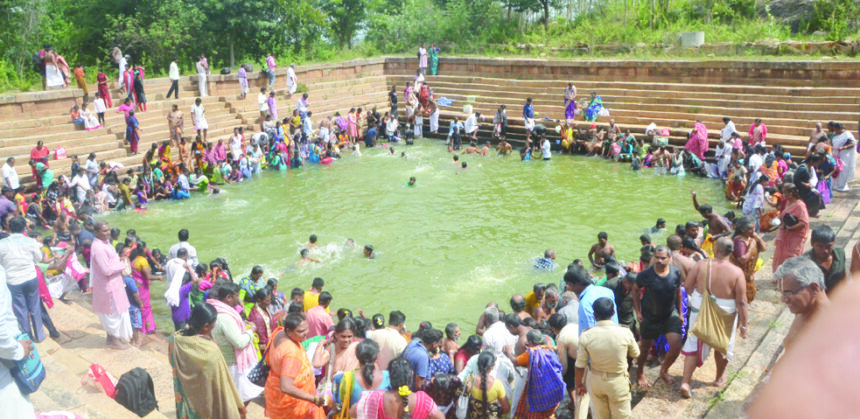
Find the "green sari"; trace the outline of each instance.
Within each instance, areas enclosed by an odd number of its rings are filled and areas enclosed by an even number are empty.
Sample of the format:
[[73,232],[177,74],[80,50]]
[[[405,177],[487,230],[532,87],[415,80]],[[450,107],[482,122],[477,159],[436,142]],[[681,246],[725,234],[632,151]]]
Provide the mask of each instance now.
[[177,332],[169,337],[169,360],[172,368],[176,405],[176,417],[181,419],[214,418],[236,419],[240,417],[239,408],[244,406],[219,348],[210,337],[200,335],[184,336]]
[[428,51],[429,57],[429,71],[430,75],[437,75],[438,67],[438,53],[435,47],[433,47]]

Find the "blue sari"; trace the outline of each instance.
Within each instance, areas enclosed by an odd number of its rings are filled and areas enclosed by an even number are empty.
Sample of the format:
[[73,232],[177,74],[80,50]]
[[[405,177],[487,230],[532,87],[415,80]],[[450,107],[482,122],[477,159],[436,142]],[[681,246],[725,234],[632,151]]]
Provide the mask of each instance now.
[[592,122],[596,121],[598,117],[600,112],[603,108],[602,104],[602,100],[600,96],[596,96],[592,98],[586,111],[585,116],[586,120]]

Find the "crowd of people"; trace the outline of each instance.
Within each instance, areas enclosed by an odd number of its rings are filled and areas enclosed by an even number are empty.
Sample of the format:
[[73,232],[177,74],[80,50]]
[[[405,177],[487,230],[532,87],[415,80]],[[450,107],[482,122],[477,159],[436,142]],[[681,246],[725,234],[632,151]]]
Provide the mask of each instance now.
[[[260,131],[247,136],[240,126],[227,141],[208,142],[204,107],[199,97],[190,110],[196,138],[188,142],[183,112],[175,105],[168,117],[170,138],[144,152],[141,171],[127,170],[89,155],[82,166],[73,155],[72,178],[55,177],[48,165],[50,151],[39,141],[29,160],[39,190],[25,197],[10,157],[4,165],[0,217],[4,231],[0,235],[0,339],[5,359],[23,359],[32,347],[30,341],[14,342],[20,330],[36,342],[57,334],[47,308],[73,290],[92,294],[93,309],[106,331],[106,345],[118,349],[141,344],[144,335],[156,332],[150,283],[166,281],[165,303],[170,307],[174,326],[168,342],[178,417],[245,417],[248,402],[263,398],[267,416],[278,418],[442,418],[553,417],[563,401],[580,418],[589,408],[595,418],[631,417],[630,367],[636,363],[634,383],[643,389],[652,385],[644,373],[649,360],[660,363],[658,377],[670,386],[676,383],[668,371],[681,353],[685,355],[679,393],[692,397],[691,376],[714,348],[717,386],[723,385],[735,338],[749,336],[748,309],[756,294],[756,274],[767,246],[760,232],[778,230],[772,263],[782,300],[796,316],[785,341],[787,349],[809,320],[860,267],[860,244],[853,249],[850,264],[831,227],[811,222],[836,191],[847,191],[856,164],[857,142],[840,122],[816,127],[804,159],[797,163],[778,145],[767,147],[767,127],[757,119],[745,144],[728,117],[711,163],[706,125],[698,121],[683,149],[668,146],[668,132],[652,125],[640,139],[611,121],[607,128],[594,123],[603,111],[602,99],[593,92],[589,101],[577,106],[573,83],[565,91],[565,118],[557,127],[562,152],[577,152],[629,162],[635,170],[651,167],[675,174],[689,172],[724,180],[727,198],[743,212],[720,214],[691,191],[692,205],[702,217],[668,228],[663,218],[640,236],[638,261],[621,261],[607,234],[601,232],[586,256],[560,269],[550,248],[533,261],[535,270],[559,272],[560,284],[536,284],[528,293],[513,295],[509,302],[489,302],[478,314],[476,330],[463,340],[457,323],[436,327],[427,320],[410,332],[403,311],[367,316],[361,309],[337,308],[323,278],[315,278],[308,289],[294,287],[287,296],[259,265],[237,279],[223,257],[202,263],[186,229],[178,232],[178,241],[166,253],[151,247],[133,230],[122,232],[92,217],[108,209],[143,208],[153,199],[186,199],[193,193],[218,192],[217,185],[242,181],[267,169],[288,171],[309,163],[327,164],[341,157],[342,149],[360,154],[360,143],[373,148],[383,135],[390,143],[422,136],[425,115],[432,133],[438,132],[439,105],[423,74],[436,66],[424,46],[415,80],[403,90],[407,124],[400,130],[397,86],[389,94],[390,112],[356,109],[314,122],[308,92],[301,96],[292,115],[279,120],[274,91],[274,57],[268,56],[269,88],[259,91]],[[141,134],[133,112],[146,110],[144,93],[134,87],[145,69],[132,67],[128,96],[118,111],[126,113],[127,137],[134,153]],[[489,146],[476,146],[481,114],[475,111],[462,123],[455,117],[449,126],[449,151],[460,151],[463,135],[471,141],[462,154],[488,154]],[[545,125],[536,120],[531,98],[522,109],[527,138],[520,157],[532,158],[532,137],[540,143],[536,156],[550,160],[552,144]],[[0,365],[0,400],[16,409],[29,406]],[[510,155],[504,104],[492,119],[497,154]],[[722,328],[722,340],[698,326],[705,318]],[[297,82],[288,70],[287,84],[292,95]],[[256,367],[261,360],[270,370],[262,378]],[[580,114],[590,123],[582,128],[574,122]],[[812,250],[802,253],[810,230]],[[373,258],[373,247],[367,245],[363,256]],[[314,261],[304,250],[300,264]],[[722,322],[713,320],[714,311],[724,314]],[[239,78],[244,96],[248,81]],[[665,245],[651,240],[665,235]],[[313,235],[307,248],[317,245]]]

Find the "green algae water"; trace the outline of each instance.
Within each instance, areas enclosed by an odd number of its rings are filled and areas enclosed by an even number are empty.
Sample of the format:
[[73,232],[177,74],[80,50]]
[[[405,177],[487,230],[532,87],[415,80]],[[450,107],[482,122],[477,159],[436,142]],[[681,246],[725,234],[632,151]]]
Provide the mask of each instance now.
[[[293,287],[309,288],[313,278],[322,277],[333,296],[332,308],[362,308],[368,317],[377,312],[404,311],[410,330],[426,319],[441,329],[448,321],[460,324],[464,336],[472,333],[479,314],[488,301],[496,301],[506,311],[511,294],[529,292],[534,282],[559,283],[566,265],[578,258],[584,260],[599,231],[606,231],[621,261],[639,260],[639,236],[660,217],[667,219],[670,230],[687,221],[701,219],[692,206],[689,190],[696,189],[701,203],[707,202],[723,213],[727,208],[720,183],[709,179],[655,175],[650,168],[635,173],[628,165],[591,157],[554,154],[553,160],[523,162],[517,157],[460,155],[469,167],[463,171],[439,141],[419,140],[414,147],[396,145],[394,154],[383,148],[364,150],[362,156],[348,154],[330,166],[312,165],[286,173],[268,172],[240,184],[223,186],[220,195],[193,195],[191,200],[151,203],[147,212],[123,212],[103,217],[115,228],[136,230],[151,248],[166,250],[177,241],[177,230],[187,228],[202,263],[224,256],[237,281],[259,263],[265,270],[264,278],[279,278],[279,290],[288,295]],[[172,331],[170,311],[162,297],[167,284],[157,281],[152,289],[152,304],[160,333]],[[547,247],[556,250],[559,267],[553,272],[535,272],[529,259],[542,255]],[[311,233],[318,235],[319,248],[310,255],[322,262],[294,267]],[[372,243],[377,257],[371,261],[362,257],[363,245]],[[654,243],[665,243],[665,233],[653,237]],[[417,178],[416,186],[406,187],[410,175]],[[351,249],[344,246],[350,237],[356,244]]]

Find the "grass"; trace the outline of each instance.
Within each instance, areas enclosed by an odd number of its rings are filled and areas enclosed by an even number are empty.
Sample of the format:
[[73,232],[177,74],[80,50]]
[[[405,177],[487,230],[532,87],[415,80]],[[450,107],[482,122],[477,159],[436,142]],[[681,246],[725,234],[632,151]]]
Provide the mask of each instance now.
[[724,400],[724,396],[731,384],[736,378],[741,378],[747,374],[741,370],[738,370],[730,376],[726,383],[719,392],[708,401],[708,409],[709,411],[715,407],[719,403]]

